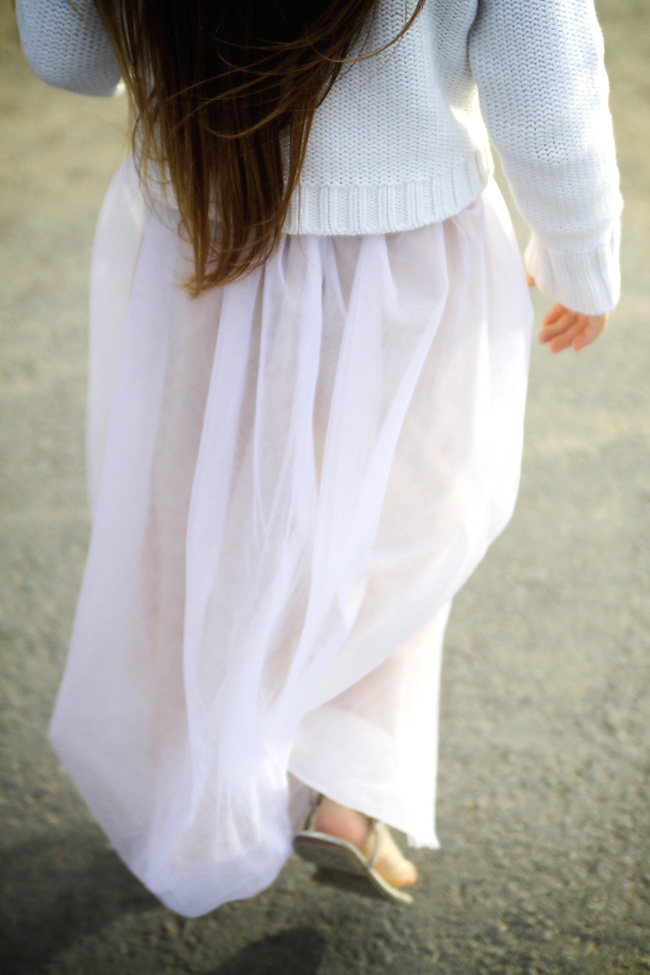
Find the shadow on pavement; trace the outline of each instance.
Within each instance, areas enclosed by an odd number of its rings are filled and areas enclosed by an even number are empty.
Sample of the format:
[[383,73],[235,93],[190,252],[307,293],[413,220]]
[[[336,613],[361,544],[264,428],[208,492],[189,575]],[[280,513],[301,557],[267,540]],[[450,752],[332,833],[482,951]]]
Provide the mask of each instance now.
[[30,972],[82,938],[102,928],[124,913],[135,914],[158,908],[160,904],[129,872],[113,851],[102,847],[95,831],[64,834],[41,840],[37,839],[2,852],[0,884],[0,966],[3,972],[18,975]]
[[302,926],[283,932],[279,935],[262,938],[245,947],[232,958],[211,971],[208,975],[279,975],[314,975],[318,972],[325,949],[325,938],[313,928]]

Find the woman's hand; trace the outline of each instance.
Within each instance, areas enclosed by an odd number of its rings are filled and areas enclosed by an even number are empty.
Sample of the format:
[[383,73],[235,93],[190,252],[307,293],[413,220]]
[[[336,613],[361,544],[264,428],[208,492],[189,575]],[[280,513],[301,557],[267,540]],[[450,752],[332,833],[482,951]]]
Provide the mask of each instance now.
[[[554,354],[570,346],[577,352],[594,341],[603,331],[608,321],[608,314],[592,315],[576,312],[557,302],[546,313],[542,319],[542,325],[539,335],[539,341],[544,344],[548,343],[549,351]],[[526,271],[526,278],[529,286],[534,286],[535,282],[532,276]]]

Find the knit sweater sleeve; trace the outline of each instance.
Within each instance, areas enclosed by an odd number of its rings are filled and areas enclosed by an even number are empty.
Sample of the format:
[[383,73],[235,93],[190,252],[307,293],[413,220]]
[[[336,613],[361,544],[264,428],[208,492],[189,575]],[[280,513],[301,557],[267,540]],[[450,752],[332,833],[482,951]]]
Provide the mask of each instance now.
[[17,23],[22,50],[29,65],[36,75],[48,84],[81,94],[107,96],[120,90],[120,70],[107,35],[93,0],[16,0]]
[[516,203],[532,232],[525,256],[526,264],[541,290],[573,310],[596,314],[611,309],[618,300],[620,288],[619,247],[621,202],[611,117],[608,106],[608,81],[603,62],[603,42],[592,0],[546,0],[534,4],[527,0],[479,0],[478,13],[469,38],[470,65],[478,87],[482,113],[492,142],[498,152]]

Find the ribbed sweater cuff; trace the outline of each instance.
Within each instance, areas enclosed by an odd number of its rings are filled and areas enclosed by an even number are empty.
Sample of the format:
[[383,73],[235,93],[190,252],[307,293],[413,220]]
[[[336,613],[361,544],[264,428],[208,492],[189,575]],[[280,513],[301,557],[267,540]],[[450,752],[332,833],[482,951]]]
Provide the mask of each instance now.
[[617,304],[620,294],[620,270],[619,259],[620,223],[618,220],[608,238],[599,246],[589,251],[576,253],[562,253],[546,247],[533,232],[525,252],[525,264],[540,290],[572,310],[588,314],[599,314],[609,311]]

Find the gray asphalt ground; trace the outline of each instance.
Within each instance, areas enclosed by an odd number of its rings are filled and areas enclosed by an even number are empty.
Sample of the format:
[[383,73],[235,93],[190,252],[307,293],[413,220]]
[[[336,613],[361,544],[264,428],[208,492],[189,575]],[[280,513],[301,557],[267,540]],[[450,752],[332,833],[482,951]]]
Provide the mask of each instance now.
[[160,906],[120,864],[48,747],[46,727],[64,660],[88,537],[83,454],[88,266],[94,225],[102,195],[124,152],[124,102],[82,98],[48,88],[30,74],[21,57],[8,3],[0,11],[1,335],[2,482],[0,592],[2,650],[2,827],[0,831],[0,972],[69,975],[200,973],[204,975],[337,975],[341,973],[469,975],[609,975],[650,972],[649,684],[650,680],[650,383],[650,273],[650,11],[643,0],[601,0],[598,6],[605,35],[624,193],[624,296],[602,339],[587,351],[554,357],[534,346],[521,493],[514,520],[457,599],[448,634],[443,680],[438,818],[441,851],[415,853],[421,875],[415,907],[405,910],[313,882],[309,866],[292,860],[272,888],[254,900],[232,904],[190,922]]

